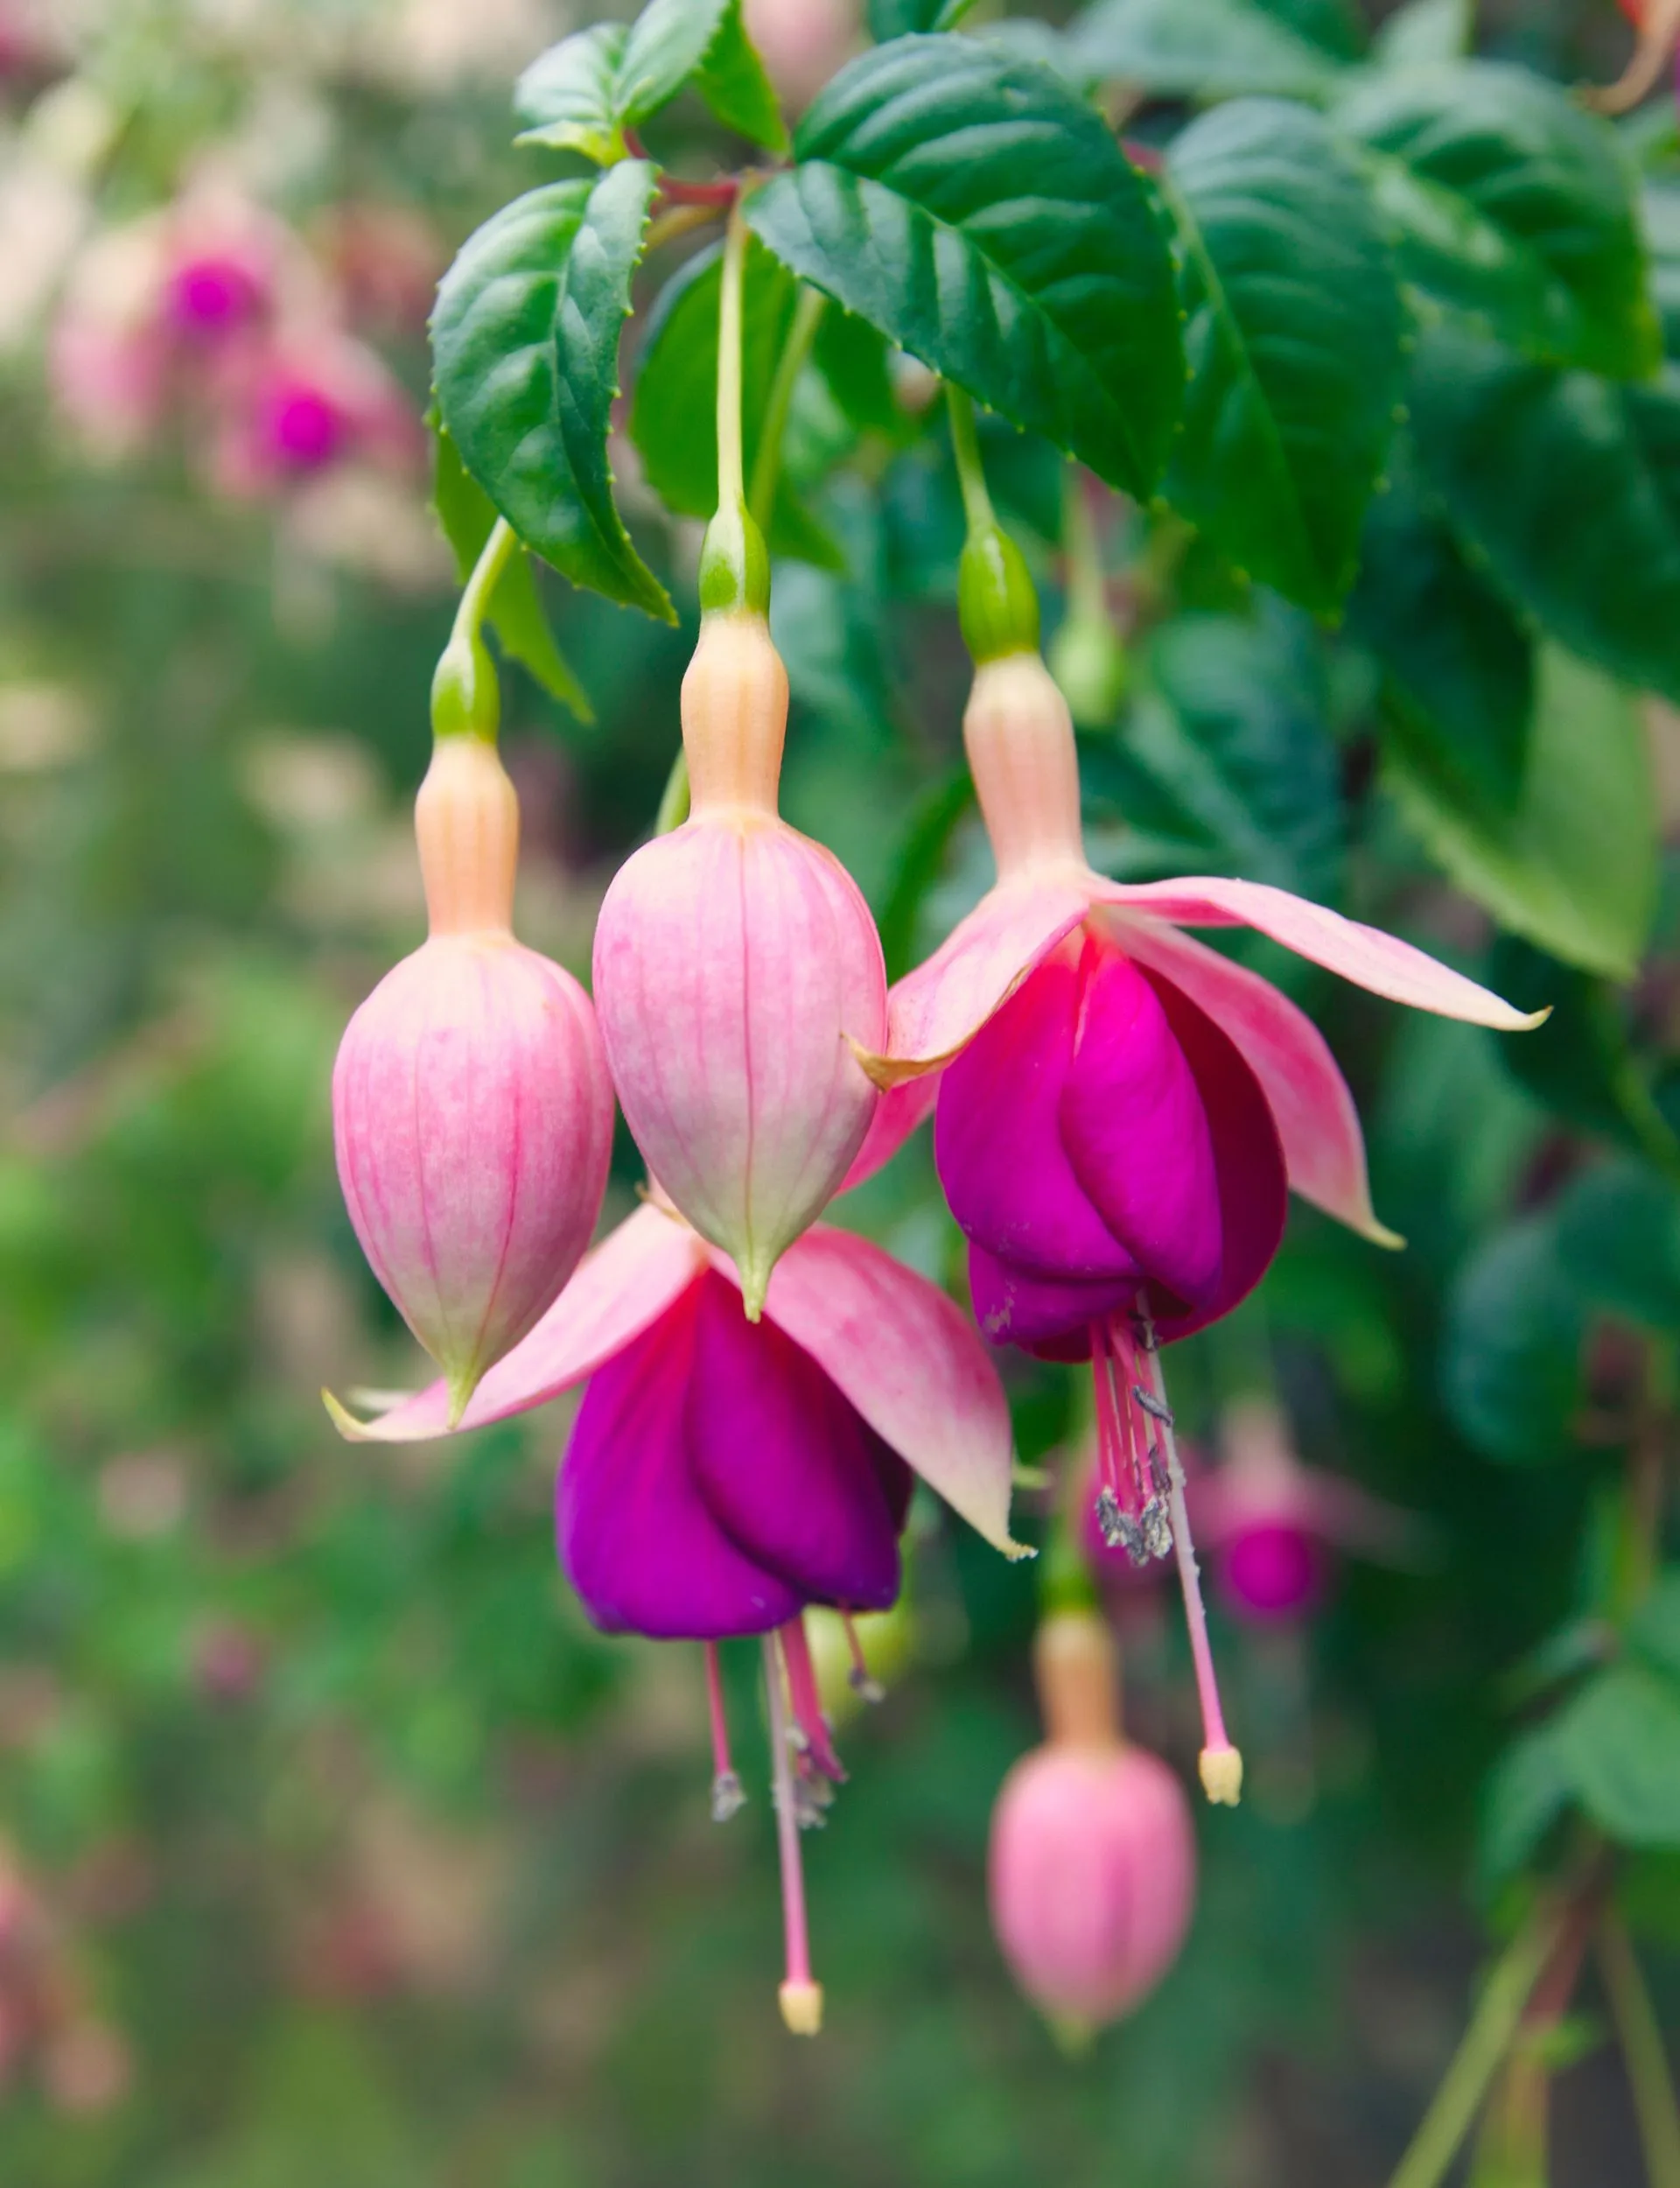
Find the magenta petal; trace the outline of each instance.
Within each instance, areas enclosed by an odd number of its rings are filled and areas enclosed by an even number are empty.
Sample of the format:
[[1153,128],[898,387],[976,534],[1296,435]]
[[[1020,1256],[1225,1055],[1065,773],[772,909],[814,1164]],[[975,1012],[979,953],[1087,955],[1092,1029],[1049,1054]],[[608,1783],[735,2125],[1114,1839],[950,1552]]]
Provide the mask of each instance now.
[[787,1581],[759,1566],[739,1548],[714,1518],[696,1481],[687,1429],[688,1403],[703,1286],[696,1284],[654,1324],[594,1374],[580,1408],[556,1487],[556,1523],[561,1563],[593,1623],[606,1632],[634,1631],[660,1638],[718,1638],[768,1631],[796,1615],[804,1599]]
[[1209,1128],[1194,1078],[1149,978],[1115,949],[1088,946],[1080,1031],[1060,1105],[1060,1138],[1078,1184],[1138,1268],[1188,1305],[1207,1302],[1218,1288],[1222,1256],[1221,1208]]
[[746,1555],[780,1574],[803,1598],[853,1609],[885,1609],[897,1598],[900,1574],[897,1529],[884,1483],[896,1461],[816,1363],[769,1321],[748,1323],[738,1292],[716,1273],[709,1273],[701,1288],[685,1420],[696,1481],[711,1514]]
[[1131,1302],[1138,1289],[1137,1278],[1103,1282],[1054,1282],[1019,1272],[971,1243],[969,1251],[969,1273],[974,1315],[984,1335],[994,1344],[1012,1343],[1050,1359],[1072,1362],[1088,1358],[1092,1350],[1091,1327]]
[[935,1117],[934,1149],[939,1175],[953,1215],[970,1240],[1020,1271],[1057,1280],[1138,1279],[1139,1266],[1104,1224],[1071,1164],[1061,1140],[1060,1110],[1074,1055],[1082,990],[1080,956],[1076,943],[1042,962],[943,1073]]
[[1210,1130],[1219,1201],[1223,1247],[1220,1279],[1214,1295],[1189,1313],[1178,1312],[1171,1302],[1153,1302],[1164,1337],[1186,1336],[1229,1312],[1260,1281],[1276,1252],[1286,1222],[1288,1184],[1278,1130],[1257,1080],[1231,1041],[1200,1010],[1166,980],[1152,980],[1169,1025],[1194,1077]]

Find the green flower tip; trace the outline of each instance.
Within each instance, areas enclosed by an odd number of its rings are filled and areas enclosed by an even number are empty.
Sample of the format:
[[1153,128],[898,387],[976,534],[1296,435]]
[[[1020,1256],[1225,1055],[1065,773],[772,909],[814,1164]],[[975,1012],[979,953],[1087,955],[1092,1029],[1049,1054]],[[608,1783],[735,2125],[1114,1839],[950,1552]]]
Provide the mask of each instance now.
[[1040,636],[1040,616],[1036,593],[1020,551],[994,522],[970,531],[960,558],[958,597],[960,623],[964,642],[976,667],[1012,654],[1037,651]]
[[1127,655],[1120,636],[1104,616],[1093,617],[1074,612],[1067,618],[1054,635],[1047,651],[1047,666],[1068,703],[1074,722],[1083,729],[1102,729],[1112,726],[1129,681]]
[[762,616],[767,614],[770,593],[770,563],[762,532],[743,502],[730,509],[720,508],[708,528],[699,562],[699,593],[702,614],[744,612]]
[[466,735],[474,736],[489,744],[496,740],[500,718],[499,681],[494,662],[480,634],[457,631],[439,658],[431,688],[431,720],[434,735],[440,739]]

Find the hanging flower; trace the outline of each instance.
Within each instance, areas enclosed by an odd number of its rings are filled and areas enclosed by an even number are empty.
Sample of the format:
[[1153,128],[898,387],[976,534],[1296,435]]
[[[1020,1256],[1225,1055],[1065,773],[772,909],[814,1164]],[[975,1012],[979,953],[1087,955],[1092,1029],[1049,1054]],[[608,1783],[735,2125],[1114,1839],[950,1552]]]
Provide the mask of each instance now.
[[1121,1737],[1113,1645],[1100,1618],[1088,1611],[1060,1611],[1046,1620],[1035,1642],[1035,1672],[1046,1722],[1046,1743],[1012,1766],[991,1818],[988,1891],[994,1931],[1015,1979],[1068,2043],[1079,2043],[1099,2025],[1132,2010],[1164,1975],[1181,1948],[1194,1902],[1195,1848],[1188,1806],[1178,1780],[1163,1762]]
[[[1008,1406],[984,1346],[952,1301],[866,1239],[822,1225],[806,1231],[779,1260],[757,1325],[741,1315],[736,1270],[658,1195],[595,1250],[527,1340],[486,1373],[458,1422],[465,1429],[527,1410],[587,1382],[557,1484],[556,1517],[561,1562],[598,1627],[705,1644],[714,1750],[713,1811],[722,1820],[740,1804],[740,1786],[730,1757],[715,1645],[722,1638],[763,1636],[787,1923],[788,1970],[780,2000],[790,2029],[814,2034],[821,2018],[821,1991],[810,1976],[797,1830],[820,1818],[829,1788],[843,1776],[822,1709],[802,1613],[813,1603],[845,1614],[886,1609],[900,1590],[899,1546],[914,1471],[1006,1554],[1012,1446]],[[439,1383],[367,1424],[327,1401],[340,1431],[354,1440],[404,1441],[438,1435],[457,1424],[447,1386]]]

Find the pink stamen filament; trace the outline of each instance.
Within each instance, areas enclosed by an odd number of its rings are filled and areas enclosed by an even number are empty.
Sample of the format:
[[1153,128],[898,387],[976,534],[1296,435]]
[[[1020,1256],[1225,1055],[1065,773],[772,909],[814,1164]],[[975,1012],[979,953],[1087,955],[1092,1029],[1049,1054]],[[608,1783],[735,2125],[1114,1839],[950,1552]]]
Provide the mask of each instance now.
[[844,1782],[846,1774],[835,1750],[823,1712],[802,1614],[779,1630],[782,1655],[788,1669],[788,1686],[794,1719],[803,1740],[805,1754],[812,1766],[835,1783]]
[[1170,1517],[1204,1729],[1200,1773],[1210,1800],[1235,1806],[1241,1786],[1242,1758],[1229,1740],[1224,1725],[1185,1493],[1185,1479],[1166,1396],[1164,1376],[1145,1296],[1139,1294],[1138,1309],[1143,1333],[1138,1382],[1146,1387],[1162,1411],[1156,1422],[1166,1461]]
[[852,1664],[848,1683],[864,1701],[878,1703],[885,1700],[885,1690],[871,1673],[861,1640],[851,1615],[843,1611],[840,1615]]
[[731,1758],[718,1650],[715,1641],[704,1644],[713,1767],[711,1809],[713,1821],[725,1822],[744,1805],[746,1797]]
[[821,1990],[812,1979],[799,1830],[790,1757],[781,1663],[775,1635],[765,1635],[763,1645],[772,1771],[773,1802],[775,1810],[783,1900],[786,1974],[780,1995],[784,2020],[795,2033],[816,2033],[821,2020]]

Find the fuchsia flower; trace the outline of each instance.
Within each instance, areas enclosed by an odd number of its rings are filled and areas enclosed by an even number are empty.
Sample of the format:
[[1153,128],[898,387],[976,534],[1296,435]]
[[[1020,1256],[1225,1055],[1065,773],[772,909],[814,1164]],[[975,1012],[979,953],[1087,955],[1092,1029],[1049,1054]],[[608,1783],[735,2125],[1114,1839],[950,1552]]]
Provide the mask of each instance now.
[[1178,1552],[1208,1731],[1202,1772],[1213,1799],[1236,1799],[1242,1766],[1222,1729],[1157,1346],[1224,1315],[1260,1280],[1282,1238],[1288,1187],[1381,1244],[1397,1244],[1372,1212],[1360,1126],[1351,1096],[1320,1034],[1271,984],[1188,936],[1183,927],[1246,925],[1390,999],[1508,1031],[1537,1022],[1408,944],[1271,887],[1208,877],[1140,885],[1114,884],[1091,871],[1083,854],[1076,753],[1068,708],[1036,652],[1012,649],[978,668],[964,726],[970,762],[997,862],[998,883],[931,958],[892,991],[887,1050],[864,1061],[888,1097],[852,1180],[877,1166],[935,1104],[935,1157],[951,1210],[968,1237],[974,1309],[987,1336],[1054,1358],[1091,1361],[1096,1382],[1103,1531],[1140,1561]]
[[1060,1612],[1047,1619],[1037,1639],[1035,1666],[1046,1723],[1047,1743],[1015,1764],[992,1813],[988,1892],[994,1930],[1016,1981],[1067,2037],[1076,2039],[1138,2004],[1176,1959],[1187,1929],[1195,1896],[1195,1847],[1188,1806],[1176,1777],[1159,1759],[1120,1737],[1113,1647],[1100,1620],[1088,1612]]
[[804,1233],[778,1262],[758,1324],[745,1319],[735,1267],[661,1199],[634,1214],[594,1252],[528,1338],[486,1373],[458,1420],[441,1382],[365,1425],[333,1408],[340,1430],[351,1438],[403,1441],[502,1419],[588,1382],[557,1483],[556,1518],[562,1561],[592,1620],[603,1629],[706,1643],[714,1748],[714,1814],[726,1817],[742,1798],[729,1755],[714,1645],[724,1637],[764,1635],[788,1933],[784,2014],[796,2032],[816,2032],[822,1996],[810,1974],[797,1838],[842,1773],[822,1713],[801,1612],[813,1603],[848,1611],[885,1609],[899,1592],[899,1545],[914,1469],[990,1541],[1007,1553],[1012,1437],[1007,1405],[989,1357],[967,1319],[947,1296],[864,1238],[822,1225]]
[[682,688],[682,726],[691,785],[691,817],[643,847],[617,873],[601,908],[594,948],[594,994],[620,1104],[650,1169],[692,1225],[736,1261],[749,1317],[758,1316],[776,1259],[814,1219],[840,1185],[869,1130],[879,1098],[853,1053],[886,1043],[886,973],[873,921],[858,887],[835,857],[778,817],[777,793],[788,704],[787,676],[761,615],[741,612],[708,614]]
[[515,941],[510,927],[518,826],[517,800],[493,747],[469,734],[439,739],[415,813],[430,923],[428,941],[387,975],[350,1021],[333,1071],[333,1114],[340,1175],[350,1217],[374,1270],[416,1335],[445,1372],[451,1409],[458,1415],[483,1371],[530,1331],[567,1281],[588,1243],[600,1209],[610,1155],[614,1105],[605,1056],[589,999],[569,972]]
[[1211,1553],[1215,1585],[1228,1609],[1241,1621],[1264,1627],[1288,1624],[1310,1616],[1324,1599],[1338,1548],[1390,1560],[1405,1556],[1417,1532],[1410,1517],[1334,1475],[1306,1468],[1295,1453],[1285,1416],[1268,1399],[1250,1398],[1227,1408],[1222,1422],[1222,1465],[1190,1483],[1189,1503],[1198,1535]]

